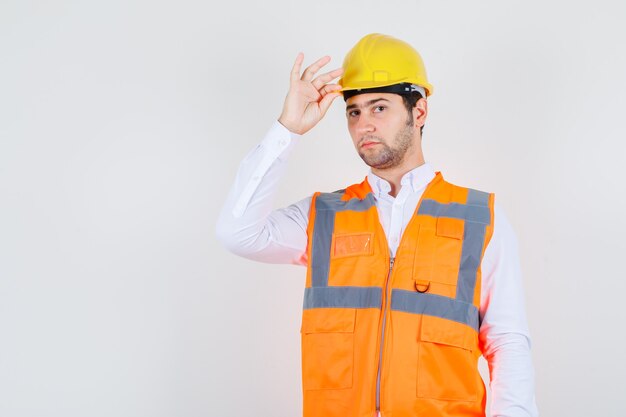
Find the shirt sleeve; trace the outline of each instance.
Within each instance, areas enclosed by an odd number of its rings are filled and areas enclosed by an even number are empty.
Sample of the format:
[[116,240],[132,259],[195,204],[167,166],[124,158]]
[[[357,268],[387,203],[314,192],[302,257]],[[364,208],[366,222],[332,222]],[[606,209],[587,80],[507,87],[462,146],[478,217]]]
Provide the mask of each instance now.
[[291,132],[279,122],[275,121],[261,142],[248,152],[240,164],[235,179],[219,214],[216,226],[216,237],[226,249],[240,256],[257,261],[269,263],[283,263],[301,265],[307,265],[306,253],[308,214],[312,195],[286,207],[273,210],[273,203],[281,180],[286,171],[288,156],[301,136]]
[[496,203],[494,209],[494,228],[492,237],[486,249],[481,266],[482,278],[480,312],[481,322],[479,337],[483,354],[489,366],[491,395],[491,417],[537,417],[538,412],[535,400],[534,371],[531,355],[531,341],[527,325],[522,277],[516,236],[501,207]]

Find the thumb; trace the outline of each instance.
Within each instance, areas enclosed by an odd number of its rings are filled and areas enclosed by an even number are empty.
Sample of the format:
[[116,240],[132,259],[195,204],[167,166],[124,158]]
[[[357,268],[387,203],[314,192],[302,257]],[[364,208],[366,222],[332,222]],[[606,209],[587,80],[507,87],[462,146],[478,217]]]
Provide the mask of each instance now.
[[333,100],[339,96],[341,96],[341,93],[335,92],[331,93],[329,93],[325,95],[319,103],[320,109],[322,116],[326,113],[332,103]]

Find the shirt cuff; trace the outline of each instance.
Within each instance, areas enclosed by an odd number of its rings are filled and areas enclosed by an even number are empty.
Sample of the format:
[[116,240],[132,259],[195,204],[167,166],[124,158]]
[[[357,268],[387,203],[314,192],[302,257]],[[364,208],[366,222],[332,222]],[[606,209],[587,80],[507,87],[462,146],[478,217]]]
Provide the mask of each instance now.
[[261,145],[267,148],[275,157],[279,157],[288,146],[302,136],[289,130],[277,120],[275,120],[267,133],[261,143]]

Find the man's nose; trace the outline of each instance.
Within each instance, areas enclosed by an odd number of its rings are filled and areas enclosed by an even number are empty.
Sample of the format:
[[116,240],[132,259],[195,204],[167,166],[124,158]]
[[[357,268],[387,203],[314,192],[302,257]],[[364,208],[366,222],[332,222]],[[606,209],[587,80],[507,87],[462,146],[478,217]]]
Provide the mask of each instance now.
[[359,118],[357,124],[356,129],[357,133],[361,135],[374,132],[376,130],[376,126],[374,124],[372,118],[367,115],[362,113]]

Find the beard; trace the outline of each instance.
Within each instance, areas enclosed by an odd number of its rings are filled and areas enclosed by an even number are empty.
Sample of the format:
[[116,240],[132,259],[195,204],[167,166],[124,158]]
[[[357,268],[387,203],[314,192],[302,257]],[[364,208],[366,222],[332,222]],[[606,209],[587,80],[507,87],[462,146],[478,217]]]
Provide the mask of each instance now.
[[372,139],[381,142],[376,151],[365,151],[359,150],[359,155],[364,162],[370,167],[378,169],[386,169],[394,167],[401,163],[407,151],[413,145],[414,126],[411,116],[401,130],[397,132],[393,141],[394,148],[385,143],[382,138],[374,136],[367,136],[361,140]]

